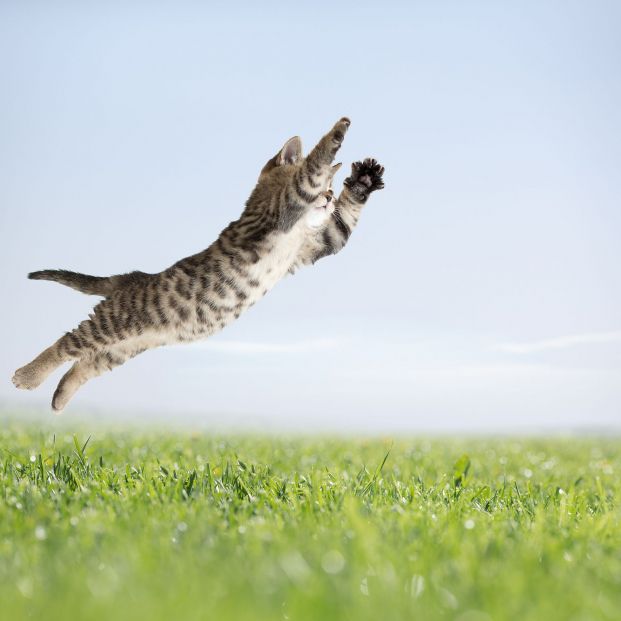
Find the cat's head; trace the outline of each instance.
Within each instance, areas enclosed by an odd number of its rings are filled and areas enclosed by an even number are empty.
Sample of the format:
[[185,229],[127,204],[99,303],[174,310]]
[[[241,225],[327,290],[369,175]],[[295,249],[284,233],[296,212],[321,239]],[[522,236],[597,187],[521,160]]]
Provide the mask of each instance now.
[[[301,138],[296,136],[288,140],[278,152],[265,165],[261,171],[259,178],[259,185],[271,186],[273,192],[276,186],[283,185],[289,182],[291,177],[304,161]],[[319,196],[315,204],[308,212],[305,217],[306,224],[313,229],[322,225],[334,211],[334,197],[332,189],[332,183],[334,175],[340,168],[342,164],[338,163],[331,167],[331,173],[325,180],[323,187],[318,188]]]

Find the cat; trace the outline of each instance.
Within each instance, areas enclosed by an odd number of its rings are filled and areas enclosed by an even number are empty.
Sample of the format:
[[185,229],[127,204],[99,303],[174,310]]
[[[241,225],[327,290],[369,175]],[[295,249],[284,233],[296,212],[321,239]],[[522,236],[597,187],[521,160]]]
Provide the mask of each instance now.
[[352,165],[351,175],[345,179],[343,190],[335,200],[331,186],[333,176],[342,164],[332,164],[351,123],[345,116],[320,140],[307,157],[303,157],[300,137],[292,137],[265,165],[239,219],[230,223],[211,246],[199,253],[181,260],[162,272],[153,274],[138,271],[107,277],[97,277],[64,270],[43,270],[29,274],[30,279],[55,281],[87,294],[104,296],[87,319],[54,343],[31,362],[16,371],[12,381],[17,388],[35,389],[61,364],[72,361],[73,365],[60,381],[52,399],[52,409],[59,413],[84,383],[150,348],[206,338],[222,329],[263,296],[284,276],[325,256],[339,252],[345,245],[358,221],[361,209],[372,192],[383,188],[383,168],[376,160],[368,158]]

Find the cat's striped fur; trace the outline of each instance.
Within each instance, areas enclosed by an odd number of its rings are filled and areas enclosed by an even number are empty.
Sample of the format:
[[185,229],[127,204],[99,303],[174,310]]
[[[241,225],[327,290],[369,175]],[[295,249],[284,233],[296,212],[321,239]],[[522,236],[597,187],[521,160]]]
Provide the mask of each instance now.
[[383,187],[383,167],[370,159],[355,163],[339,197],[334,201],[331,187],[332,177],[340,165],[331,166],[351,122],[343,117],[320,141],[305,159],[302,155],[300,138],[292,138],[265,166],[240,218],[230,223],[211,246],[198,254],[182,259],[161,273],[153,274],[138,272],[108,277],[96,277],[63,270],[46,270],[30,274],[29,278],[56,281],[85,293],[104,296],[87,319],[44,351],[30,363],[16,371],[12,381],[19,388],[34,389],[59,365],[71,361],[73,365],[60,381],[52,401],[53,410],[61,411],[80,386],[90,379],[121,364],[147,349],[163,345],[202,339],[222,329],[265,294],[284,276],[298,267],[339,251],[346,244],[370,193]]

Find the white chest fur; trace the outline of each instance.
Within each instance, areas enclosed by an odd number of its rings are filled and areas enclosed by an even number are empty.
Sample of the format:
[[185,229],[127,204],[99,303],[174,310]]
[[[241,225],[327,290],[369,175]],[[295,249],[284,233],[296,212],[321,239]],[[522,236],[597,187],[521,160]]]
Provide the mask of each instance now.
[[286,233],[273,233],[266,243],[266,251],[259,261],[251,266],[249,270],[250,278],[257,280],[261,284],[257,288],[257,298],[261,296],[287,274],[298,256],[308,231],[305,223],[301,222]]

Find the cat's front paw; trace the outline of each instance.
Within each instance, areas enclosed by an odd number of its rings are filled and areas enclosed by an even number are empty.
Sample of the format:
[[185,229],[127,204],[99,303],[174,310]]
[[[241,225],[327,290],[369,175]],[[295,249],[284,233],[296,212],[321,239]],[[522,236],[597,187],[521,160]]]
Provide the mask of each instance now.
[[367,158],[363,161],[353,163],[351,175],[345,179],[344,184],[356,198],[362,202],[365,202],[370,194],[374,191],[384,188],[383,176],[384,168],[374,158]]

